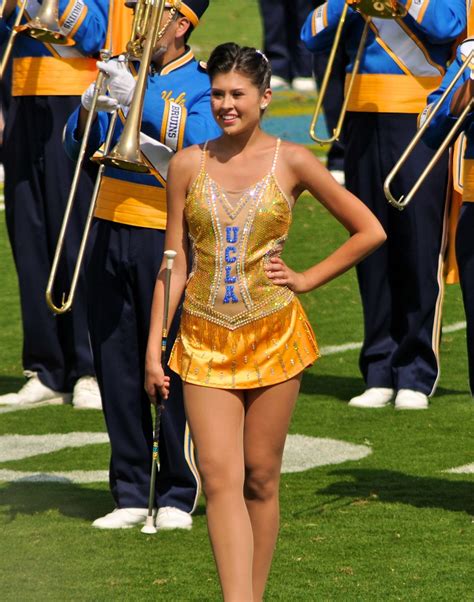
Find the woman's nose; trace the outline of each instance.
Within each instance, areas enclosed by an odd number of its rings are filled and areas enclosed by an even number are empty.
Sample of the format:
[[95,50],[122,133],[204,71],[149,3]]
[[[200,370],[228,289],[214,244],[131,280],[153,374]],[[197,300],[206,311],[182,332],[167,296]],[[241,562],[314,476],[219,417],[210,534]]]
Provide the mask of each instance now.
[[222,104],[223,108],[232,108],[233,104],[233,99],[231,95],[229,93],[228,95],[226,94],[223,99],[223,103]]

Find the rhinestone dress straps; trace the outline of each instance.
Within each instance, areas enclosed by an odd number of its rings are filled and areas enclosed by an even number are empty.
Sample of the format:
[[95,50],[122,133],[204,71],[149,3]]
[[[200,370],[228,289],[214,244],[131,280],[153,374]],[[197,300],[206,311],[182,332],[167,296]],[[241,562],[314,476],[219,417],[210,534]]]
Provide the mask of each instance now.
[[271,171],[254,185],[237,194],[226,191],[206,172],[206,145],[203,150],[200,171],[186,198],[185,213],[193,255],[193,267],[187,283],[180,331],[171,356],[170,365],[185,381],[223,388],[252,388],[286,380],[313,362],[319,356],[314,335],[298,300],[288,287],[275,285],[265,274],[265,267],[270,258],[281,253],[291,222],[291,206],[276,181],[275,172],[280,144],[278,139]]

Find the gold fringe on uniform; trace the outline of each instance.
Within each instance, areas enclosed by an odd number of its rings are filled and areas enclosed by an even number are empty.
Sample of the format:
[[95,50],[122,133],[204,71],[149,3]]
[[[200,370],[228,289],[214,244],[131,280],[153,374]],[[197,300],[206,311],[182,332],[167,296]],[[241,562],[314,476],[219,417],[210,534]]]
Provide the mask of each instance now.
[[267,386],[288,380],[313,363],[320,356],[315,336],[298,299],[295,297],[292,302],[276,312],[251,322],[234,330],[227,329],[206,319],[183,310],[180,331],[174,345],[169,362],[170,368],[179,374],[184,382],[217,388],[234,389],[246,389]]

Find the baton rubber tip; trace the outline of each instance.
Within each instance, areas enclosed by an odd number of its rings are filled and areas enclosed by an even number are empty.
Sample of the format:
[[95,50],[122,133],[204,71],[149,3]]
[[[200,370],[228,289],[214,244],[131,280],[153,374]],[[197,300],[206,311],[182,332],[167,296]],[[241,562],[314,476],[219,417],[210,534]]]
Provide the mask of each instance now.
[[141,532],[145,534],[155,534],[157,533],[157,529],[154,525],[154,521],[153,516],[147,516],[146,521],[144,526],[142,527]]

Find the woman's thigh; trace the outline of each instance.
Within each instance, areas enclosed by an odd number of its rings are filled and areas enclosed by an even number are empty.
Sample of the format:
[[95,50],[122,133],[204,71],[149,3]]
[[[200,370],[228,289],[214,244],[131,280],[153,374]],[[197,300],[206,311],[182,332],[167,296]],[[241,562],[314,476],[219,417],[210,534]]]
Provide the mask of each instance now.
[[272,386],[246,391],[246,411],[244,429],[244,450],[245,464],[248,469],[266,468],[268,470],[279,470],[287,433],[300,388],[302,373],[289,380]]
[[230,471],[231,467],[243,474],[243,433],[245,416],[244,405],[244,396],[242,392],[206,387],[185,383],[183,385],[186,415],[197,454],[199,467],[204,477],[224,471]]

